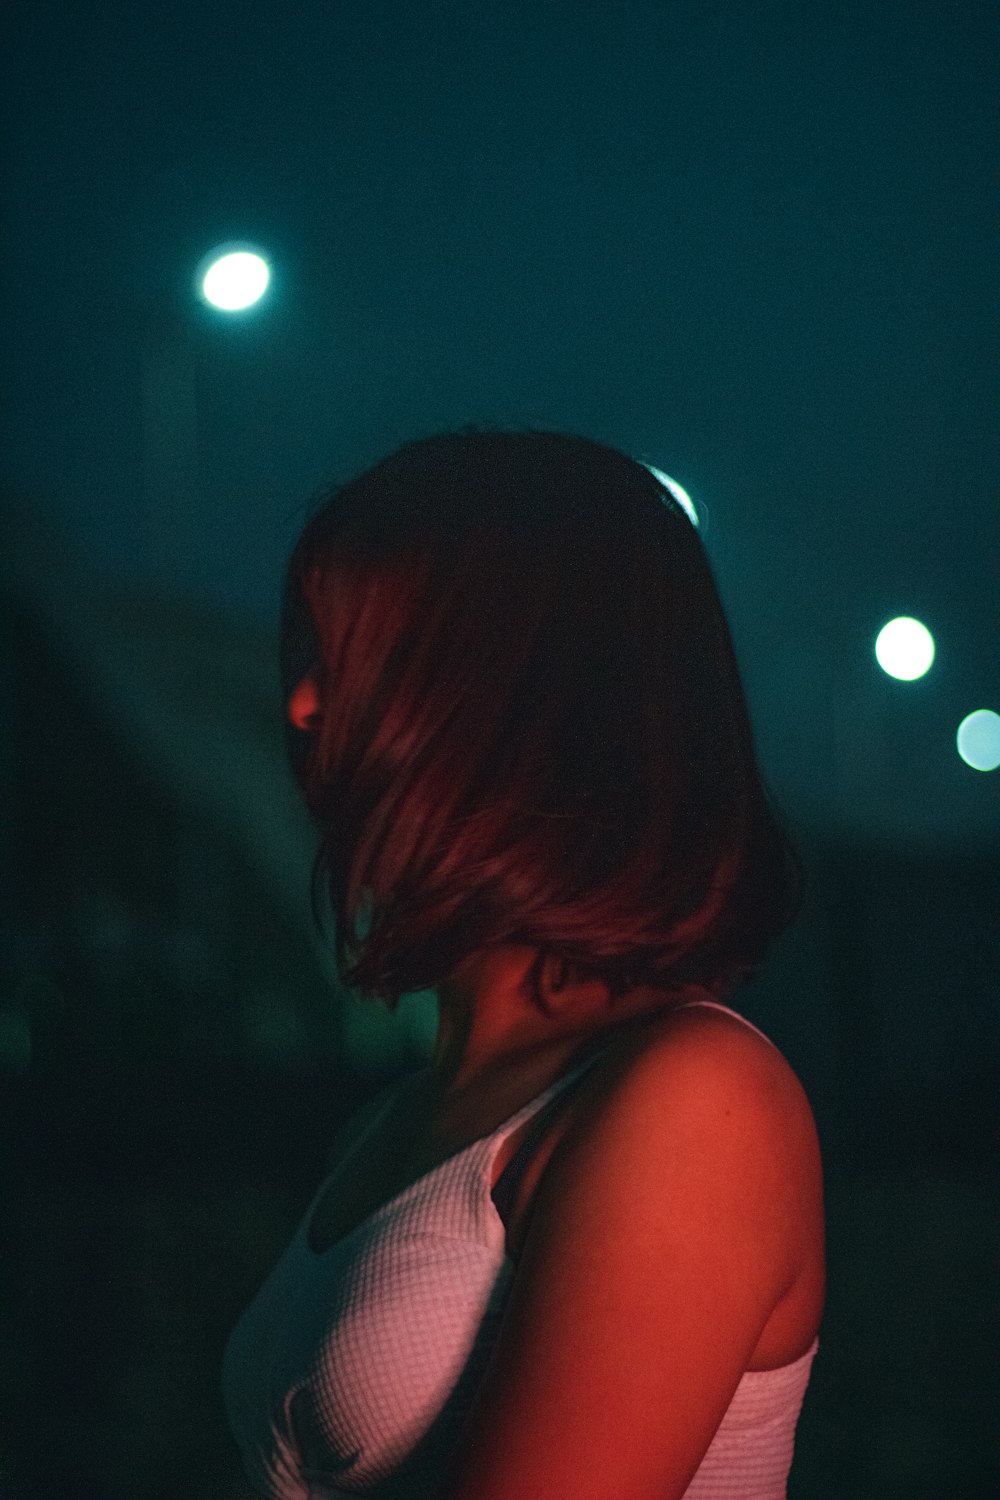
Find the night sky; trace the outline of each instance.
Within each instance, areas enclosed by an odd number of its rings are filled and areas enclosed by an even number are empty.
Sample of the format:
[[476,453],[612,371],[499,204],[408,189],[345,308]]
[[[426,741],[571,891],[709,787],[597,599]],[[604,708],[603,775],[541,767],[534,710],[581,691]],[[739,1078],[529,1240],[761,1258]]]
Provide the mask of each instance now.
[[[969,771],[954,751],[956,725],[973,708],[1000,708],[996,642],[1000,508],[997,504],[996,346],[997,8],[987,3],[659,4],[242,3],[84,6],[34,0],[16,5],[5,49],[4,468],[24,507],[55,514],[81,549],[175,599],[211,600],[236,617],[275,621],[281,567],[315,487],[348,476],[410,436],[471,422],[560,427],[611,441],[678,477],[706,514],[705,538],[730,614],[766,764],[793,810],[867,835],[926,844],[996,840],[996,777]],[[272,259],[273,286],[257,309],[231,320],[209,312],[191,293],[195,265],[216,243],[247,237]],[[921,617],[938,641],[936,668],[917,685],[887,680],[871,658],[876,630],[896,613]]]

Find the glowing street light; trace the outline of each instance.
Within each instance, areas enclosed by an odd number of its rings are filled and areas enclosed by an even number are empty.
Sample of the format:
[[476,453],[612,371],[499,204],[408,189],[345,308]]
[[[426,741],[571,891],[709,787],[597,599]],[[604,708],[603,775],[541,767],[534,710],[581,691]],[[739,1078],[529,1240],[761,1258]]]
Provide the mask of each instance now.
[[1000,765],[1000,714],[988,709],[979,709],[967,715],[960,725],[956,736],[958,751],[963,761],[972,768],[984,772],[996,770]]
[[217,310],[228,312],[242,311],[258,302],[266,290],[270,280],[270,269],[264,257],[255,250],[246,246],[222,246],[215,249],[200,263],[196,276],[196,286],[200,297]]
[[660,469],[650,464],[643,464],[647,469],[672,496],[686,513],[696,528],[700,526],[700,520],[694,504],[685,488],[677,481]]
[[897,617],[886,624],[879,632],[875,645],[875,655],[882,670],[898,680],[913,681],[923,676],[929,669],[934,659],[935,647],[931,633],[921,622],[910,617]]

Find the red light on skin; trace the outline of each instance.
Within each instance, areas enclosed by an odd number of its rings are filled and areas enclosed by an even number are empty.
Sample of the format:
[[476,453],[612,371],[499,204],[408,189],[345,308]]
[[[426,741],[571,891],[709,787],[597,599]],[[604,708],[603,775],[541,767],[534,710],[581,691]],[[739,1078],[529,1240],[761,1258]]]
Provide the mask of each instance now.
[[289,697],[287,707],[287,716],[292,725],[301,731],[310,731],[316,727],[319,717],[318,691],[315,677],[309,673],[298,684]]

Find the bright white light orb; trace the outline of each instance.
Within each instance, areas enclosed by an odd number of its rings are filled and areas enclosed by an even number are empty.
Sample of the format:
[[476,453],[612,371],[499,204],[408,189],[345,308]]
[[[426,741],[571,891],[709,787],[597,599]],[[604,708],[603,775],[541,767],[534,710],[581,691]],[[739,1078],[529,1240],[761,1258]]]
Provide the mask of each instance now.
[[1000,765],[1000,714],[986,709],[971,712],[961,723],[956,735],[958,752],[965,763],[974,769],[985,772],[996,770]]
[[933,638],[928,629],[919,621],[910,617],[897,617],[885,625],[879,633],[875,645],[875,654],[881,668],[889,675],[899,680],[910,681],[920,678],[928,671],[934,659],[935,649]]
[[687,491],[678,482],[661,470],[650,464],[643,464],[647,469],[661,485],[667,489],[689,517],[693,524],[698,527],[700,523],[696,509]]
[[229,312],[242,310],[256,303],[263,295],[270,281],[270,271],[267,263],[261,255],[249,249],[232,249],[227,251],[213,251],[199,269],[200,292],[205,301],[219,310]]

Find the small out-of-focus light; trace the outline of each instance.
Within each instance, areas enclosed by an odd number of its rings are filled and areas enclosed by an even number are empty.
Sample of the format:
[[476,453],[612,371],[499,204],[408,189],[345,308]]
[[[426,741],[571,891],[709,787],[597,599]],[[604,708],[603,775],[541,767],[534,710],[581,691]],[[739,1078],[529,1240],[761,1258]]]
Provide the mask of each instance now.
[[996,770],[1000,765],[1000,714],[988,709],[981,709],[971,713],[961,722],[956,735],[958,752],[964,762],[972,768],[984,772]]
[[200,294],[210,305],[222,311],[240,311],[258,302],[266,290],[270,280],[270,271],[266,260],[257,252],[248,248],[231,248],[219,247],[202,261],[196,278]]
[[931,632],[919,621],[910,617],[897,617],[885,625],[879,633],[875,645],[875,654],[881,668],[889,675],[902,681],[911,681],[922,677],[931,666],[936,652]]
[[687,491],[677,481],[660,469],[650,464],[643,464],[647,469],[669,492],[686,513],[696,527],[700,526],[700,521],[696,508]]

